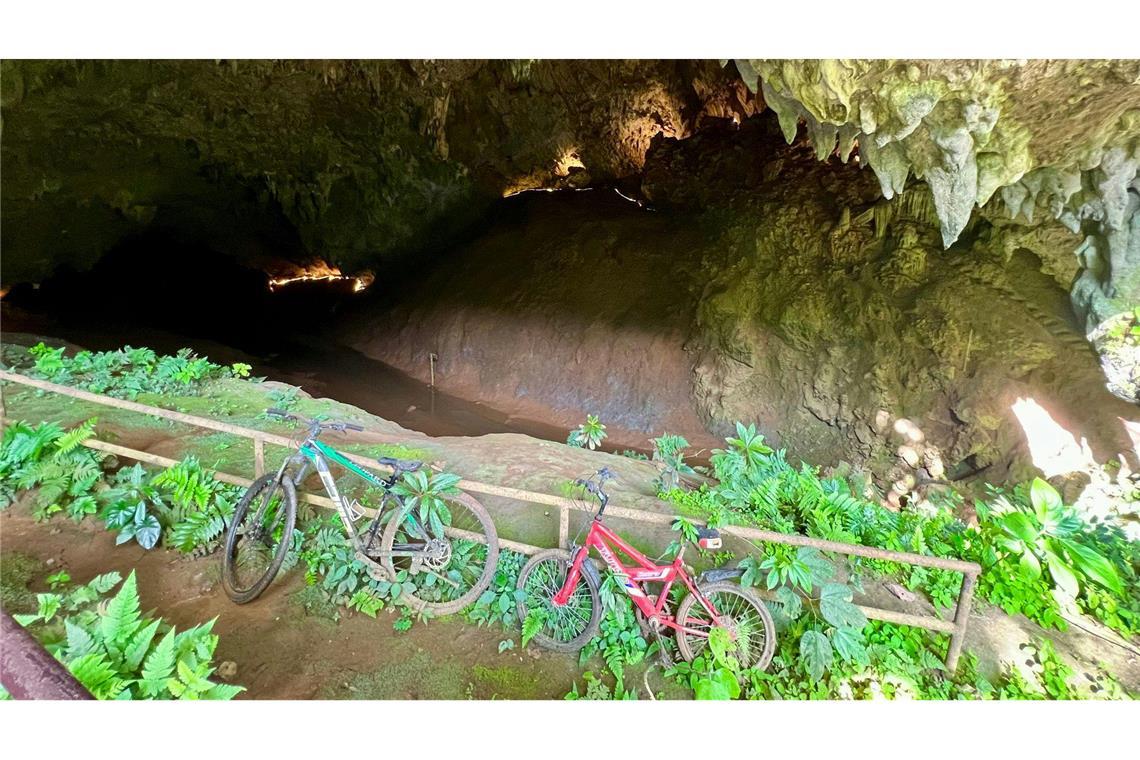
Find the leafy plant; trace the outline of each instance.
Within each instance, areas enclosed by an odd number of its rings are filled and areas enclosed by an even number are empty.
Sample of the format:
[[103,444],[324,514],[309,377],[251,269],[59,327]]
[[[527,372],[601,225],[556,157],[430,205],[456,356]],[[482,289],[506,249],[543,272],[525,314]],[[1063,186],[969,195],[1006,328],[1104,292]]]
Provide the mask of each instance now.
[[[482,625],[497,622],[505,629],[513,631],[517,624],[516,605],[523,593],[516,588],[518,575],[526,560],[526,556],[520,553],[504,549],[500,553],[497,567],[488,587],[464,614],[467,620]],[[530,637],[524,637],[524,646]]]
[[295,409],[299,401],[299,389],[291,386],[290,387],[271,390],[268,396],[271,407],[284,411],[289,412]]
[[799,636],[799,656],[807,674],[814,680],[819,680],[835,661],[836,654],[844,662],[866,662],[866,649],[862,631],[867,624],[866,617],[853,602],[853,591],[846,583],[833,582],[836,568],[813,547],[789,547],[774,544],[771,553],[758,563],[742,561],[743,570],[742,583],[746,585],[763,585],[776,592],[776,601],[771,607],[785,627],[808,612],[809,620]]
[[575,701],[623,701],[638,700],[637,690],[626,690],[621,678],[617,678],[612,688],[601,679],[596,676],[590,671],[583,672],[584,689],[580,694],[577,683],[573,683],[571,691],[564,696],[564,700]]
[[597,415],[587,415],[586,422],[581,424],[571,432],[567,440],[568,445],[579,448],[597,449],[607,436],[605,425],[601,423]]
[[64,348],[51,349],[41,343],[28,350],[28,356],[33,360],[31,369],[35,374],[55,382],[77,386],[90,391],[133,400],[141,393],[164,394],[196,394],[202,381],[228,374],[229,370],[197,356],[188,348],[181,349],[175,355],[158,357],[152,349],[125,347],[121,350],[102,352],[80,351],[71,357],[64,356]]
[[244,687],[210,681],[215,669],[211,662],[219,638],[211,632],[214,620],[179,633],[160,618],[152,619],[141,614],[135,573],[132,572],[115,595],[101,604],[101,596],[120,582],[117,572],[101,576],[67,594],[40,594],[38,611],[34,614],[17,616],[18,622],[26,627],[35,626],[33,632],[49,651],[64,663],[80,683],[98,699],[233,699]]
[[1083,524],[1072,509],[1064,505],[1058,492],[1044,480],[1037,478],[1031,483],[1028,505],[1000,497],[991,510],[980,504],[979,520],[989,520],[1000,532],[996,542],[998,546],[1017,558],[1022,575],[1032,579],[1041,578],[1043,565],[1047,568],[1056,588],[1069,598],[1078,597],[1081,582],[1093,581],[1119,595],[1123,590],[1120,578],[1112,564],[1097,550],[1082,543],[1079,538]]
[[714,626],[709,633],[708,647],[690,663],[682,662],[676,664],[666,672],[666,676],[674,678],[692,688],[696,700],[729,700],[739,698],[742,692],[741,681],[746,677],[735,655],[736,645],[727,629]]
[[619,682],[623,679],[625,666],[640,664],[656,645],[650,645],[642,635],[630,600],[621,588],[624,579],[614,574],[608,574],[602,582],[599,591],[602,613],[598,634],[587,643],[580,652],[580,664],[584,665],[594,654],[600,654],[609,670]]
[[690,444],[683,436],[665,433],[660,437],[651,440],[654,446],[652,461],[659,462],[662,469],[660,475],[655,482],[658,492],[666,492],[680,487],[682,475],[696,474],[692,467],[684,462],[685,451]]
[[753,473],[765,464],[767,455],[773,454],[773,450],[764,443],[764,437],[757,432],[755,424],[744,425],[737,421],[736,426],[737,437],[725,439],[729,448],[722,450],[714,450],[710,460],[719,479],[724,480],[738,475]]
[[104,517],[107,529],[119,532],[115,544],[122,544],[134,540],[145,549],[149,550],[156,546],[162,534],[162,528],[156,516],[148,512],[146,503],[141,501],[133,506],[125,502],[119,502],[105,510]]
[[461,479],[458,475],[447,473],[429,473],[421,468],[413,472],[405,472],[401,480],[394,485],[391,491],[401,497],[407,512],[416,516],[420,524],[424,526],[435,536],[443,536],[445,526],[451,525],[451,513],[446,502],[446,497],[458,493],[457,485]]
[[102,475],[102,454],[80,445],[93,435],[97,419],[93,418],[66,432],[54,423],[42,423],[34,428],[24,422],[15,422],[6,429],[0,442],[0,502],[6,507],[18,492],[37,489],[34,504],[40,516],[46,517],[65,510],[76,521],[98,510],[92,491]]

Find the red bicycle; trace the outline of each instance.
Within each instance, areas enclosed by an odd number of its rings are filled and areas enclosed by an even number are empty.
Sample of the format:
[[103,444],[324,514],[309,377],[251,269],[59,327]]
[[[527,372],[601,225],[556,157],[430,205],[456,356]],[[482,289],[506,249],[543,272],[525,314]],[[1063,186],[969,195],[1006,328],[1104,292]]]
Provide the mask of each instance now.
[[[737,646],[736,654],[743,667],[766,668],[772,657],[775,644],[775,626],[766,606],[751,590],[729,581],[697,584],[683,562],[684,544],[671,564],[659,565],[642,554],[605,525],[602,519],[609,499],[603,485],[615,476],[605,467],[590,479],[575,481],[598,499],[601,505],[590,526],[584,545],[573,547],[571,551],[552,549],[535,554],[524,566],[518,578],[518,614],[524,625],[533,611],[541,626],[532,639],[544,647],[561,652],[576,652],[598,633],[602,613],[599,594],[600,574],[588,555],[593,547],[620,581],[641,615],[648,630],[658,635],[665,629],[673,629],[681,657],[691,661],[706,648],[710,631],[714,626],[728,629]],[[675,615],[669,610],[670,590],[678,578],[690,592],[680,603]],[[702,549],[720,548],[720,535],[713,529],[701,529],[698,541]],[[658,594],[650,595],[643,586],[646,582],[663,584]],[[629,569],[616,557],[619,551],[635,565]]]

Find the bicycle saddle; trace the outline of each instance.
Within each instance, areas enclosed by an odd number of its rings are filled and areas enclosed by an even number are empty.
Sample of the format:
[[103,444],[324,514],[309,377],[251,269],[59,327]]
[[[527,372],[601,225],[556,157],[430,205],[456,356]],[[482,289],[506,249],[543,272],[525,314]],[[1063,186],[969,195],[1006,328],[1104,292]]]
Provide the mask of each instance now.
[[411,472],[419,469],[423,466],[423,462],[418,460],[402,460],[390,457],[378,457],[377,462],[381,465],[393,468],[396,474],[400,474],[404,472]]

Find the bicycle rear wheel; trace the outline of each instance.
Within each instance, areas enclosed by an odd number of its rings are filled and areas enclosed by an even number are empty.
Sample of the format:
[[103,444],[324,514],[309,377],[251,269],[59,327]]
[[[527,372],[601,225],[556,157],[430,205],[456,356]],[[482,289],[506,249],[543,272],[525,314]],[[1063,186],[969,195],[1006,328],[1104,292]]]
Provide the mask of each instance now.
[[570,566],[571,556],[565,550],[552,549],[536,553],[520,571],[516,588],[523,592],[517,606],[520,623],[525,627],[532,612],[538,616],[540,627],[532,639],[543,647],[556,651],[569,653],[578,651],[597,634],[600,625],[601,609],[597,580],[593,574],[584,571],[567,604],[560,607],[553,604],[553,598],[565,583]]
[[292,541],[296,518],[296,496],[294,484],[286,477],[272,473],[263,476],[253,482],[237,505],[227,532],[223,562],[222,584],[230,600],[242,605],[257,598],[269,585],[279,570]]
[[386,525],[380,548],[381,561],[394,582],[409,584],[400,596],[410,608],[437,616],[459,612],[474,602],[489,585],[498,562],[499,546],[496,529],[488,511],[476,500],[463,492],[447,497],[446,514],[439,515],[444,528],[442,536],[432,534],[430,527],[420,525],[417,514],[407,511],[401,503]]
[[[775,626],[771,616],[763,602],[750,590],[732,582],[717,582],[702,587],[701,591],[719,614],[721,625],[730,631],[736,644],[735,655],[743,667],[766,668],[773,656],[775,644]],[[682,630],[675,631],[678,648],[684,660],[691,661],[706,649],[708,642],[708,632],[716,625],[713,616],[701,603],[695,594],[690,594],[680,604],[675,622],[700,633],[687,633]]]

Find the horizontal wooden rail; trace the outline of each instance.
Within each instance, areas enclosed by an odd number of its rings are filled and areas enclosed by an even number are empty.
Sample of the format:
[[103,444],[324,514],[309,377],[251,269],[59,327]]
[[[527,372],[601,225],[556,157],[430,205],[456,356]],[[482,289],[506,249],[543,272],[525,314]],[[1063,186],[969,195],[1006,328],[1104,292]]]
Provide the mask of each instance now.
[[[964,576],[952,621],[925,615],[917,615],[868,606],[859,606],[867,618],[951,634],[945,663],[951,671],[956,669],[966,634],[976,581],[981,569],[977,563],[826,540],[795,534],[784,534],[743,526],[720,527],[720,532],[746,540],[816,548],[822,551],[958,572]],[[255,476],[264,473],[264,444],[296,449],[299,443],[288,437],[135,402],[119,399],[29,377],[0,369],[0,381],[7,381],[105,406],[122,409],[254,440]],[[559,546],[569,546],[569,515],[570,511],[593,512],[594,505],[583,501],[544,493],[462,479],[457,486],[464,491],[558,508]],[[165,467],[175,464],[174,460],[91,438],[84,445],[93,449]],[[609,506],[607,514],[615,518],[659,525],[671,525],[678,515],[614,506]],[[309,493],[300,493],[299,498],[318,507],[337,509],[337,505],[327,497]],[[391,471],[370,458],[345,453],[345,458],[366,468],[386,472]],[[542,547],[501,539],[500,544],[505,548],[527,554],[541,551]],[[253,481],[236,475],[217,472],[218,481],[247,487]],[[370,433],[373,439],[382,443],[405,444],[407,440],[394,436]],[[0,395],[0,420],[4,413],[2,399]]]

